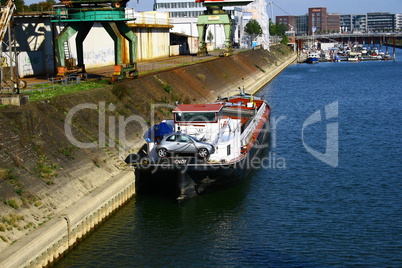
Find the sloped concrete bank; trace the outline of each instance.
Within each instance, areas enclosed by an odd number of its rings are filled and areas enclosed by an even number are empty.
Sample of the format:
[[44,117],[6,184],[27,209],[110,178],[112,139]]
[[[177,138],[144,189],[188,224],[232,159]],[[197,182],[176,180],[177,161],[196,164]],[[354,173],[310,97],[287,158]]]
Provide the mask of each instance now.
[[17,241],[13,245],[2,252],[2,256],[7,257],[0,263],[0,267],[44,267],[58,260],[61,255],[79,241],[96,226],[132,197],[135,193],[132,172],[123,172],[113,181],[109,181],[61,213],[61,214],[45,223],[39,228],[28,235]]
[[[135,194],[133,169],[124,165],[123,159],[130,153],[138,151],[143,144],[142,135],[144,130],[153,120],[158,121],[167,117],[170,113],[170,108],[161,106],[152,110],[155,104],[172,104],[176,101],[184,103],[214,101],[218,95],[224,96],[239,87],[245,87],[246,91],[254,93],[267,83],[296,59],[296,55],[284,46],[271,47],[271,52],[260,50],[245,52],[233,56],[173,69],[100,89],[85,91],[30,104],[17,108],[0,108],[0,195],[2,199],[0,203],[0,267],[40,267],[48,265],[56,260],[104,219]],[[93,145],[83,148],[73,144],[71,136],[82,144]],[[76,112],[70,122],[66,118],[75,110]],[[66,134],[66,130],[70,130],[70,136]]]

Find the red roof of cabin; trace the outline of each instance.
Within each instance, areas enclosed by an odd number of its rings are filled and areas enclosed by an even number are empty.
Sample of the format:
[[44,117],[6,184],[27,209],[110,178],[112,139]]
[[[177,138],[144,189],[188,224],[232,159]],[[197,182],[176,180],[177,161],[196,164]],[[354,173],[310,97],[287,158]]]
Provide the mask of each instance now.
[[218,112],[222,109],[223,105],[221,104],[180,104],[182,105],[178,105],[173,111],[174,112]]

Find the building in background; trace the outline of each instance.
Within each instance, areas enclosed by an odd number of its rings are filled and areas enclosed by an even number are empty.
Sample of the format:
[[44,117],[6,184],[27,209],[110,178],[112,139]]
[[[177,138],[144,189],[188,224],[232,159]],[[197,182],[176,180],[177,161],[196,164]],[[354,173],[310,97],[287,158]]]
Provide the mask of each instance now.
[[327,24],[327,28],[321,33],[339,33],[340,31],[340,13],[327,13],[327,18],[326,16]]
[[206,9],[203,5],[202,3],[198,3],[194,1],[184,0],[185,1],[165,0],[156,0],[155,3],[154,7],[155,11],[170,12],[170,17],[173,18],[194,18],[198,16],[203,14]]
[[[203,5],[203,3],[198,3],[193,0],[156,0],[154,6],[154,10],[160,12],[170,12],[171,21],[173,28],[169,31],[198,38],[197,22],[198,16],[203,14],[207,9]],[[209,48],[207,49],[224,48],[225,44],[225,37],[223,25],[208,25],[207,36],[210,32],[213,36],[212,40],[207,40]],[[234,20],[234,32],[239,31],[239,22],[235,19],[242,15],[239,15],[239,10],[229,6],[223,8]],[[233,34],[236,36],[239,34]]]
[[286,16],[276,16],[276,23],[279,24],[284,24],[287,28],[288,31],[296,31],[296,16],[293,16],[290,15]]
[[395,31],[402,31],[402,14],[395,14]]
[[391,14],[387,12],[388,13],[367,13],[367,31],[370,32],[385,32],[394,31],[396,27],[395,26],[395,14]]
[[[267,48],[269,44],[269,35],[268,18],[266,10],[266,0],[253,0],[255,2],[243,7],[229,6],[224,6],[223,8],[230,16],[233,22],[233,44],[237,46],[246,47],[250,46],[251,43],[244,31],[244,28],[248,21],[252,18],[257,20],[263,29],[263,36],[258,37],[257,43],[264,45]],[[196,3],[195,0],[155,0],[154,11],[169,12],[171,16],[171,22],[173,26],[170,32],[174,32],[195,37],[198,37],[197,22],[197,17],[203,14],[206,9],[202,3]],[[210,41],[207,40],[208,44],[208,50],[225,47],[225,37],[223,25],[212,24],[208,26],[207,35],[208,37],[209,31],[214,38]]]
[[308,33],[311,35],[313,32],[318,33],[338,33],[340,29],[340,14],[328,13],[326,7],[314,7],[308,9],[308,22],[309,28]]
[[291,29],[290,25],[295,26],[296,35],[311,35],[314,29],[316,34],[339,33],[355,33],[378,32],[385,32],[402,31],[402,14],[391,14],[387,12],[360,14],[350,14],[328,13],[326,7],[313,7],[308,9],[308,14],[299,16],[288,15],[286,16],[276,16],[276,23],[284,23],[290,31]]
[[345,15],[341,15],[340,18],[340,22],[341,32],[344,33],[362,33],[367,32],[367,14],[347,14]]
[[308,33],[308,16],[306,15],[302,15],[298,16],[295,16],[296,26],[296,35],[307,35]]

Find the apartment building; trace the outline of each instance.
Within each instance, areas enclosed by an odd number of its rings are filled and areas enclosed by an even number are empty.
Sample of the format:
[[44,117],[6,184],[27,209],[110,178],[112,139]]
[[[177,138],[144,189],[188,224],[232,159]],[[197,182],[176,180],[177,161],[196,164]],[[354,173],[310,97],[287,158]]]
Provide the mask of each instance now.
[[340,22],[341,32],[347,33],[346,32],[352,33],[359,32],[367,32],[367,14],[348,14],[344,15],[340,15]]
[[340,14],[331,13],[327,13],[327,9],[324,7],[315,7],[313,8],[309,8],[308,11],[308,21],[309,29],[308,31],[310,35],[314,32],[317,33],[332,33],[339,32],[340,26]]
[[276,23],[285,23],[288,27],[288,30],[291,30],[289,24],[296,27],[295,31],[297,35],[312,34],[313,29],[315,33],[340,33],[338,32],[346,33],[383,32],[402,31],[402,14],[392,14],[387,12],[383,12],[362,14],[350,14],[328,13],[326,7],[314,7],[308,9],[308,14],[300,16],[276,16]]
[[396,27],[395,26],[395,14],[393,14],[380,12],[378,13],[367,13],[367,31],[370,32],[385,32],[394,31]]
[[276,23],[281,24],[283,24],[287,27],[287,31],[296,31],[296,16],[276,16]]
[[402,31],[402,14],[395,14],[395,30],[398,31]]

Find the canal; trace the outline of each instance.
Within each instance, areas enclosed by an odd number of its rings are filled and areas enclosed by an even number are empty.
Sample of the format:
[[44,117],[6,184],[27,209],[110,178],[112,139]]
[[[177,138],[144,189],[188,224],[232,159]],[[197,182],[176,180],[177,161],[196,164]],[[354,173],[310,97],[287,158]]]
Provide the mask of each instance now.
[[218,266],[227,267],[326,267],[330,266],[397,267],[402,265],[402,141],[401,137],[402,107],[402,51],[397,48],[397,61],[384,61],[321,63],[313,65],[297,64],[290,66],[257,94],[267,98],[273,110],[271,121],[273,127],[269,150],[264,151],[265,167],[254,171],[244,183],[222,191],[204,195],[180,204],[163,197],[153,196],[137,196],[93,232],[58,263],[55,267],[157,267],[161,266],[192,267]]

